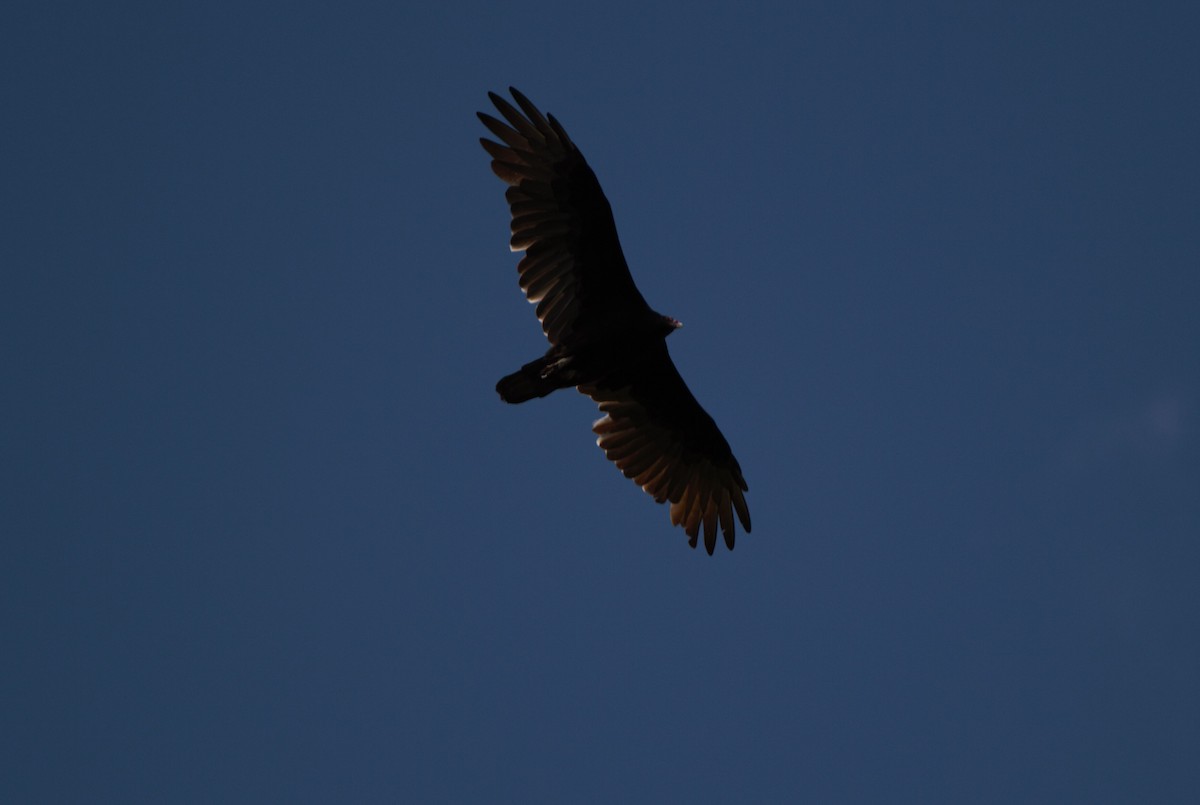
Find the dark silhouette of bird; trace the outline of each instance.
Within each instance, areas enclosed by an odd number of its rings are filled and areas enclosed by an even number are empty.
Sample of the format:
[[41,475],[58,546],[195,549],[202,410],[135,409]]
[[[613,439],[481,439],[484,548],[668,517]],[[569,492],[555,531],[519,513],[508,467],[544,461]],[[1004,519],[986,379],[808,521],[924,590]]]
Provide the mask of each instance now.
[[509,87],[518,109],[494,92],[489,97],[506,122],[481,112],[478,118],[502,142],[479,140],[492,159],[491,168],[509,187],[505,195],[512,211],[510,250],[526,252],[518,265],[520,286],[535,309],[550,346],[545,355],[500,380],[496,388],[503,401],[517,404],[571,386],[595,400],[604,416],[592,425],[607,458],[659,503],[669,502],[671,523],[682,526],[693,549],[702,527],[706,552],[713,554],[719,525],[728,549],[735,547],[735,512],[746,533],[752,530],[744,493],[749,488],[726,439],[687,387],[668,354],[665,338],[681,326],[677,320],[651,310],[635,285],[622,252],[610,206],[590,166],[554,116],[542,114],[523,94]]

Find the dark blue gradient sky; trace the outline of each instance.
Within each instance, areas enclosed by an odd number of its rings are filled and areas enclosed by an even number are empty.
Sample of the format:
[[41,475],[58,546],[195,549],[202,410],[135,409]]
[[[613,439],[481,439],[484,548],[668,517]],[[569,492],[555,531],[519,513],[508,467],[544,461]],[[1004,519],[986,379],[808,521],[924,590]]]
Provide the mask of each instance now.
[[[14,4],[2,13],[1,441],[2,802],[1186,802],[1200,789],[1200,58],[1200,12],[1186,3],[472,4]],[[593,446],[594,405],[571,391],[513,408],[496,399],[494,382],[546,347],[517,285],[502,184],[489,171],[474,112],[511,83],[560,119],[587,156],[611,199],[629,264],[648,302],[687,325],[669,341],[676,364],[731,442],[746,473],[755,528],[733,551],[706,557]]]

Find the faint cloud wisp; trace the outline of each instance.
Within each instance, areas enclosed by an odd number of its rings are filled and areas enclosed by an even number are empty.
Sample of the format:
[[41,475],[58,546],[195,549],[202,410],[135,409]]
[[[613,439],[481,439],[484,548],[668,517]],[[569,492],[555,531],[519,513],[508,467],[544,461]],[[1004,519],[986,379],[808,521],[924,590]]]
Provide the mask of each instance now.
[[1178,452],[1189,438],[1192,427],[1190,406],[1177,394],[1161,394],[1145,401],[1135,408],[1113,414],[1094,416],[1084,419],[1068,438],[1061,452],[1061,461],[1065,469],[1084,470],[1127,461],[1151,461],[1164,459]]

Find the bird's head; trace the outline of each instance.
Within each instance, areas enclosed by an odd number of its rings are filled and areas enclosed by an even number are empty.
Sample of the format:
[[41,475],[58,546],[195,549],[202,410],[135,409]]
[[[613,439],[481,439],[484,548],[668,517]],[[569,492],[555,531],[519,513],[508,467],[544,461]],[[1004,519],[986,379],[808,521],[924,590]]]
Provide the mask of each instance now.
[[670,316],[662,315],[661,318],[664,337],[683,326],[682,322]]

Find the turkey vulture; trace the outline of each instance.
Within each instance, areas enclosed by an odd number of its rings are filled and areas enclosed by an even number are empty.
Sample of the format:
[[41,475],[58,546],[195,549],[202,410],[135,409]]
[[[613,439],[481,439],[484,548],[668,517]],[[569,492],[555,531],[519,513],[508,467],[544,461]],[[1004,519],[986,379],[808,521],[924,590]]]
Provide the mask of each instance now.
[[522,93],[509,87],[520,110],[493,92],[488,96],[507,123],[482,112],[477,116],[502,143],[483,138],[479,141],[492,158],[491,169],[509,186],[505,196],[512,210],[510,250],[526,252],[518,264],[519,285],[535,309],[550,346],[545,355],[500,380],[495,388],[504,402],[519,403],[573,386],[596,401],[604,416],[592,425],[607,458],[659,503],[670,501],[671,522],[683,527],[694,549],[702,525],[707,553],[714,553],[718,522],[729,550],[735,543],[734,511],[747,533],[752,527],[743,493],[749,488],[725,438],[690,392],[669,356],[665,340],[681,323],[650,309],[635,285],[622,252],[609,203],[581,152],[552,115],[544,116]]

